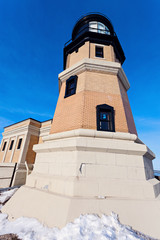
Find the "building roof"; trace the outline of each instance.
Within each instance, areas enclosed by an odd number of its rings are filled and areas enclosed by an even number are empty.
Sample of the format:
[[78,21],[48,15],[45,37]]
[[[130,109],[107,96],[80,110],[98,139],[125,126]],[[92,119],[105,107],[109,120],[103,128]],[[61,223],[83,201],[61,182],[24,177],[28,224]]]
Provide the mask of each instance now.
[[39,123],[47,122],[48,121],[52,121],[52,119],[49,119],[44,121],[40,121],[33,118],[29,118],[22,120],[18,122],[12,124],[4,127],[4,128],[8,128],[9,127],[17,124],[23,122],[27,120],[31,120],[35,121]]

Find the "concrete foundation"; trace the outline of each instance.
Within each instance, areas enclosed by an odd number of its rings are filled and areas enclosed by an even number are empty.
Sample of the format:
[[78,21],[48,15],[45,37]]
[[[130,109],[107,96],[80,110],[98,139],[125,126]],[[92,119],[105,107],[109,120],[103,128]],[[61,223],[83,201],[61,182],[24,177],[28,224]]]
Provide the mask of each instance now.
[[121,223],[132,226],[133,228],[142,232],[148,235],[159,239],[160,235],[159,223],[160,211],[160,199],[158,198],[154,200],[139,200],[135,199],[115,198],[110,197],[103,199],[100,198],[70,197],[54,194],[49,192],[27,187],[28,186],[22,186],[16,193],[8,203],[3,207],[2,211],[9,214],[9,220],[13,220],[18,217],[23,216],[36,218],[42,223],[50,227],[56,226],[60,228],[64,226],[69,222],[71,222],[82,214],[90,213],[91,214],[95,213],[100,216],[103,214],[110,214],[112,211],[118,214],[120,219]]
[[94,130],[80,129],[62,133],[52,134],[43,138],[44,144],[39,144],[34,146],[34,151],[37,152],[34,170],[27,178],[26,185],[20,188],[7,204],[2,208],[2,212],[9,214],[9,218],[12,219],[22,216],[35,217],[40,221],[51,227],[55,226],[62,227],[67,223],[73,220],[81,214],[91,213],[100,214],[108,214],[112,211],[118,214],[121,222],[130,225],[134,228],[156,238],[160,237],[160,231],[158,223],[160,216],[160,201],[159,197],[160,191],[160,182],[154,178],[152,162],[154,155],[134,134],[124,133],[101,132]]

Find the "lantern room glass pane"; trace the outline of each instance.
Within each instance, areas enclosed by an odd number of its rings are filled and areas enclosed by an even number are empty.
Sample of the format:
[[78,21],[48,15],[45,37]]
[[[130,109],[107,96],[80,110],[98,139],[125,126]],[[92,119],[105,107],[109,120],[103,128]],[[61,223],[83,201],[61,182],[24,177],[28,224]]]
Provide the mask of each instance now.
[[98,33],[110,35],[110,32],[107,26],[106,27],[103,23],[99,22],[93,21],[89,23],[89,31],[92,32],[97,32]]
[[98,23],[98,33],[106,34],[105,33],[105,25],[99,22]]
[[89,31],[93,32],[97,32],[97,22],[90,22],[89,25]]

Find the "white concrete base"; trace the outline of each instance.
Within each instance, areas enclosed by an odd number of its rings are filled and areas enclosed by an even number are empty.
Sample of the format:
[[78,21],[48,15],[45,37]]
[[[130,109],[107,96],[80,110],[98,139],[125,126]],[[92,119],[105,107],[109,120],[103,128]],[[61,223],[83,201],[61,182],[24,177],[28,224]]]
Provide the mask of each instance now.
[[100,199],[96,198],[68,197],[54,194],[44,191],[39,190],[34,188],[29,188],[23,185],[16,193],[8,203],[3,207],[2,212],[5,213],[9,213],[9,220],[14,220],[14,219],[22,216],[31,217],[37,218],[40,222],[50,227],[55,226],[60,228],[64,226],[69,222],[71,222],[82,214],[90,213],[90,214],[94,213],[100,216],[103,214],[110,214],[112,211],[118,214],[121,223],[132,226],[135,229],[155,238],[159,238],[160,234],[159,222],[160,216],[160,199],[158,198],[154,200],[139,200],[135,199],[113,198]]
[[65,224],[81,214],[88,213],[95,213],[99,214],[104,213],[108,214],[113,211],[119,214],[120,220],[138,230],[155,237],[160,237],[160,230],[158,223],[160,216],[160,202],[159,198],[160,190],[160,182],[154,178],[152,162],[154,155],[137,137],[136,135],[125,133],[100,132],[92,130],[79,129],[72,131],[57,134],[53,134],[43,138],[44,143],[33,146],[36,153],[36,158],[34,170],[27,178],[26,186],[17,191],[13,198],[2,208],[2,212],[8,213],[10,218],[16,218],[22,216],[35,217],[49,226],[54,226],[63,227]]

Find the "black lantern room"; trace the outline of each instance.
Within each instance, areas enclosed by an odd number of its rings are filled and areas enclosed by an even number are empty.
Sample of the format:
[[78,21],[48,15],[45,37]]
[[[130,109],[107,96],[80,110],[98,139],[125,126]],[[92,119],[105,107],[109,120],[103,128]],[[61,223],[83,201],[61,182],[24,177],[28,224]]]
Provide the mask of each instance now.
[[74,51],[78,51],[78,48],[82,46],[86,41],[89,41],[93,43],[98,43],[106,45],[112,45],[114,48],[114,52],[115,50],[116,57],[120,62],[122,65],[125,60],[125,56],[124,53],[117,36],[114,31],[114,29],[110,20],[105,16],[101,14],[93,13],[84,16],[78,20],[78,21],[74,27],[72,33],[72,39],[67,42],[64,47],[64,70],[66,67],[66,62],[67,56],[68,54],[73,52]]

